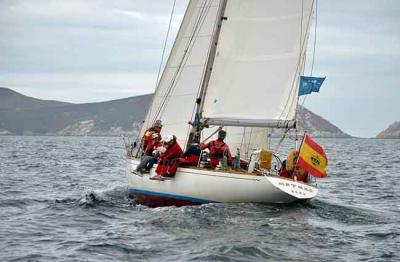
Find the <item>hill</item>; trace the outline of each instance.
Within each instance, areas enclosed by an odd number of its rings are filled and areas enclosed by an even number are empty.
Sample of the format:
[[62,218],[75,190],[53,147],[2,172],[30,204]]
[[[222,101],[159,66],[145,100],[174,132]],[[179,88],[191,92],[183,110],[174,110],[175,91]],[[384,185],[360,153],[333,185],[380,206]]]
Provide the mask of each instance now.
[[327,120],[305,108],[306,107],[298,106],[298,125],[300,130],[305,131],[309,134],[314,137],[319,137],[340,138],[350,138],[351,136],[345,133]]
[[[9,105],[6,110],[0,110],[0,134],[31,135],[118,135],[122,132],[127,130],[131,131],[134,124],[141,122],[152,95],[145,95],[104,102],[79,104],[73,104],[55,101],[48,101],[31,98],[26,100],[24,95],[11,91],[15,93],[9,97],[14,104],[14,110]],[[1,100],[7,100],[2,97]],[[11,102],[6,103],[10,105]]]
[[388,128],[379,133],[376,137],[376,138],[391,139],[400,139],[400,121],[398,121],[393,123],[388,127]]
[[[0,91],[0,100],[1,104],[0,113],[0,134],[29,135],[118,135],[122,133],[132,132],[135,128],[144,118],[146,110],[151,100],[152,94],[144,95],[109,101],[96,103],[76,104],[67,103],[56,101],[48,101],[27,97],[9,89],[2,88]],[[306,130],[312,135],[316,137],[350,137],[328,121],[304,108],[300,108],[298,120],[300,129]]]
[[71,103],[62,102],[50,100],[42,100],[26,96],[7,88],[0,87],[0,111],[4,111],[8,110],[15,111],[28,109],[32,109],[50,107],[54,107],[66,105],[71,105]]

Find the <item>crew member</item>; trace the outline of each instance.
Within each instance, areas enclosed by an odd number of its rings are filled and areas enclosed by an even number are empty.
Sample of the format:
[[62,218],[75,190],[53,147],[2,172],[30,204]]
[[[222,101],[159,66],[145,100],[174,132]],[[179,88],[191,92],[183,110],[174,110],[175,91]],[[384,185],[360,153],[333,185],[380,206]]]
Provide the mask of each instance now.
[[142,147],[144,155],[151,156],[154,149],[155,149],[161,145],[160,140],[161,142],[161,135],[160,133],[162,128],[162,124],[161,120],[157,120],[153,125],[153,126],[145,131],[143,136],[142,139]]
[[153,167],[155,163],[157,163],[159,156],[166,151],[166,148],[161,145],[160,145],[153,151],[152,156],[144,155],[142,156],[141,161],[137,167],[135,171],[133,171],[133,173],[141,175],[141,174],[146,173],[150,173],[151,168]]
[[279,176],[294,179],[296,176],[296,180],[308,183],[309,179],[309,175],[306,171],[301,168],[297,166],[296,166],[299,155],[299,151],[295,150],[293,150],[289,152],[287,159],[283,161],[281,171],[279,172]]
[[167,173],[162,176],[166,177],[174,177],[178,167],[183,166],[197,166],[201,152],[200,145],[199,146],[200,138],[199,134],[196,134],[193,139],[193,142],[181,156],[181,157],[176,159],[172,161],[172,163],[168,168]]
[[202,143],[200,146],[201,150],[208,149],[209,149],[210,153],[210,163],[211,167],[215,168],[223,157],[225,155],[227,158],[228,165],[232,165],[232,158],[231,153],[229,149],[229,147],[224,141],[224,140],[226,136],[226,131],[222,130],[221,129],[218,133],[218,139],[210,142],[206,144]]
[[181,156],[183,152],[176,140],[176,137],[172,135],[167,135],[164,139],[163,143],[166,148],[166,151],[160,155],[158,165],[155,171],[156,171],[157,175],[152,177],[150,179],[163,180],[163,176],[167,173],[169,165],[171,164],[173,160],[180,157]]

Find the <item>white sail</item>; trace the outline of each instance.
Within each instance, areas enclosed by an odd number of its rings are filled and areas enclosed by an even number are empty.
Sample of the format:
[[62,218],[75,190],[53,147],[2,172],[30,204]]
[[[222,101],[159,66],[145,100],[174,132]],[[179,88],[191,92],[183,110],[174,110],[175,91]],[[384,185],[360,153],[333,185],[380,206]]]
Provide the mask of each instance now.
[[141,133],[153,124],[155,120],[161,119],[163,123],[162,134],[173,134],[177,136],[180,145],[184,146],[190,127],[187,123],[192,120],[196,101],[202,80],[209,53],[211,42],[216,25],[216,19],[220,3],[220,0],[192,0],[189,4],[169,57],[153,98],[153,102],[147,114]]
[[202,115],[210,124],[219,125],[254,126],[279,126],[282,122],[294,119],[298,98],[298,78],[304,68],[304,60],[309,28],[313,6],[313,0],[228,0],[224,15],[226,19],[222,25],[211,75],[206,93]]

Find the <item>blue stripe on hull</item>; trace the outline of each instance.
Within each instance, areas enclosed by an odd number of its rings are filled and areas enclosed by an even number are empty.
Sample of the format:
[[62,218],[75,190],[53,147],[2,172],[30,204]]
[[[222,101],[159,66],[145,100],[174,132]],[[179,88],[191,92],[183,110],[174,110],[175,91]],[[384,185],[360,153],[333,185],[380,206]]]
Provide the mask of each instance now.
[[218,202],[204,199],[195,198],[184,196],[171,194],[165,193],[156,192],[144,190],[136,189],[128,189],[128,193],[129,197],[137,195],[148,196],[154,196],[163,198],[168,199],[172,199],[179,200],[187,202],[191,202],[195,204],[201,204],[216,203]]

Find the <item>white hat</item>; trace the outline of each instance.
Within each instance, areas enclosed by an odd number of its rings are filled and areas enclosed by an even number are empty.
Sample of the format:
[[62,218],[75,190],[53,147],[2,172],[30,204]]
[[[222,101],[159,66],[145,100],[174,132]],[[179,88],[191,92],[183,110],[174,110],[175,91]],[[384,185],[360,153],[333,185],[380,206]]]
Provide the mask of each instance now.
[[163,140],[164,142],[168,143],[174,139],[174,136],[172,135],[166,135]]

